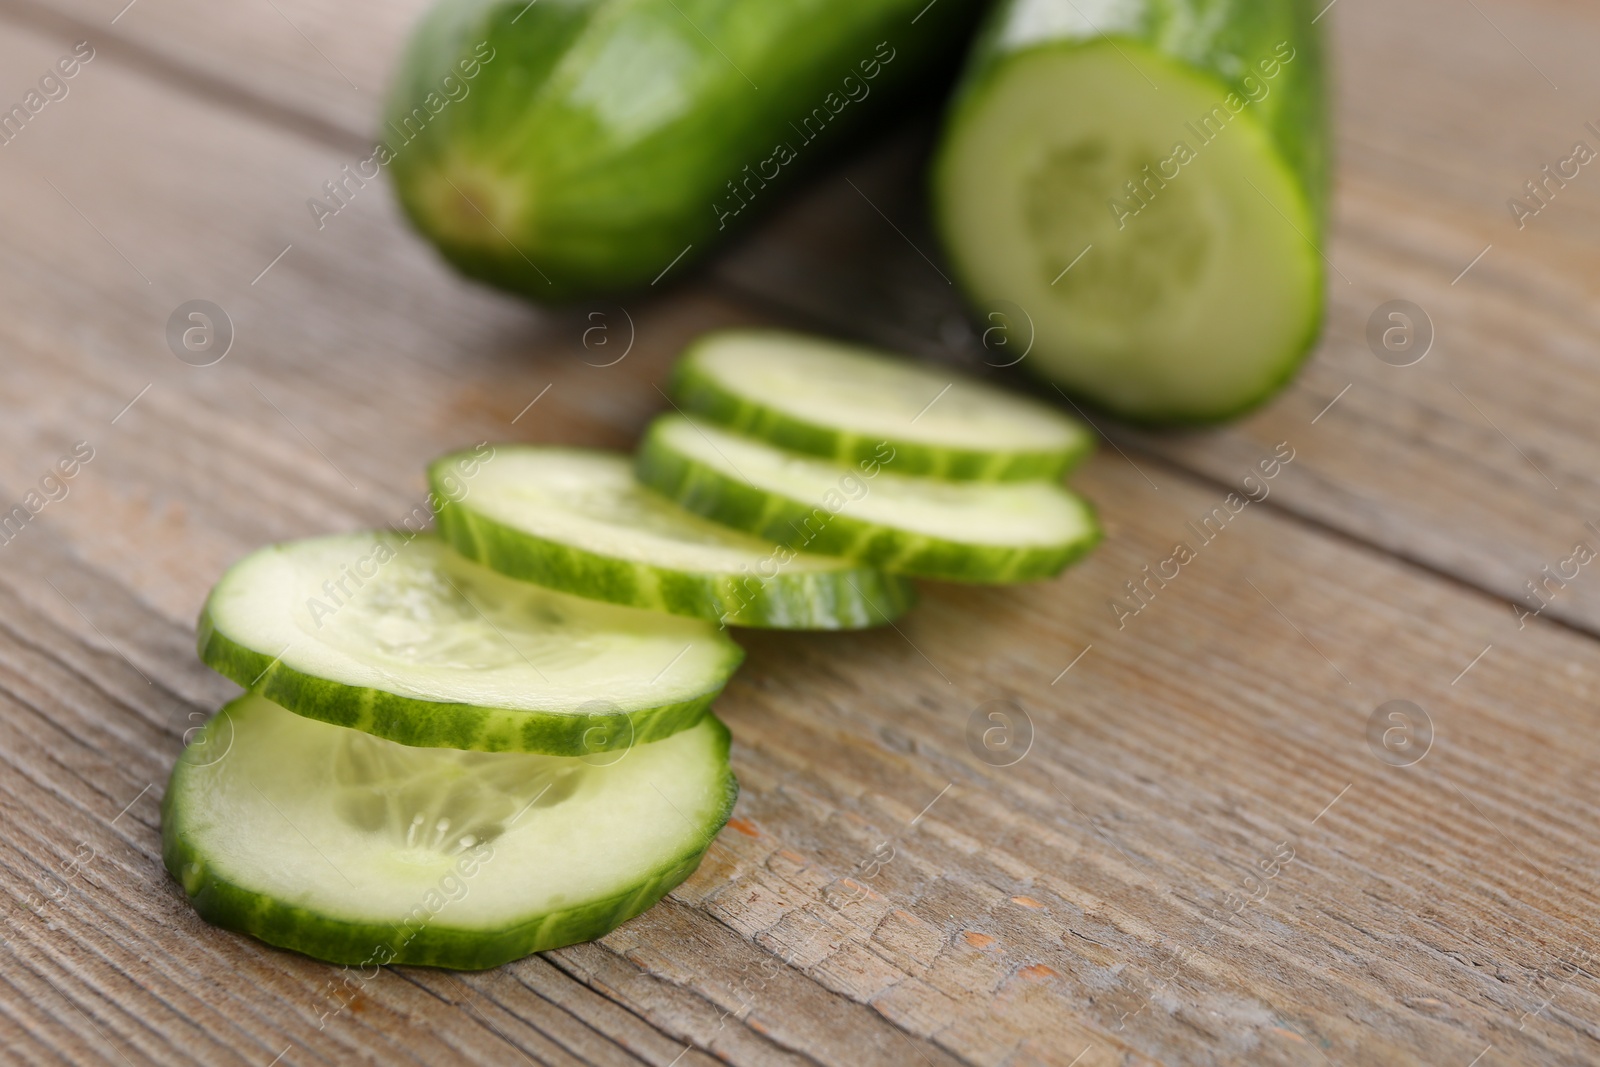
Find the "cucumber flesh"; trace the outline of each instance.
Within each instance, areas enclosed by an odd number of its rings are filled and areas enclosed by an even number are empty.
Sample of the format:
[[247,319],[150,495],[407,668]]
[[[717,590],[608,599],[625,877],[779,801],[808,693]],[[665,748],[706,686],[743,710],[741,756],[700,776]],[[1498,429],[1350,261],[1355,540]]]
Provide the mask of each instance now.
[[222,674],[300,714],[415,746],[575,755],[604,751],[665,737],[697,722],[742,659],[742,650],[709,622],[596,602],[505,577],[459,556],[437,537],[368,532],[295,542],[259,550],[230,569],[214,588],[200,621],[201,659]]
[[834,557],[794,552],[696,516],[635,481],[629,457],[582,449],[499,445],[492,463],[484,465],[466,488],[454,474],[468,454],[445,456],[429,469],[435,497],[443,503],[438,516],[440,533],[463,555],[507,575],[590,598],[744,626],[798,629],[851,629],[883,624],[906,610],[916,597],[912,584],[872,568]]
[[490,967],[535,952],[597,937],[644,910],[691,873],[732,810],[738,788],[727,763],[729,733],[712,715],[666,740],[597,759],[413,748],[297,716],[258,696],[247,695],[227,706],[199,733],[175,766],[162,807],[163,860],[205,920],[323,960],[362,967],[402,963],[469,969]]
[[888,444],[896,453],[896,473],[960,480],[995,481],[1059,477],[1093,448],[1088,428],[1052,408],[945,369],[916,364],[867,349],[779,331],[734,330],[714,333],[697,341],[682,357],[674,373],[673,392],[682,409],[778,446],[854,465]]
[[890,474],[897,457],[891,448],[850,468],[782,450],[681,415],[659,417],[647,430],[635,464],[639,479],[700,515],[795,548],[856,559],[894,573],[947,580],[995,583],[1024,581],[1053,575],[1088,551],[1098,539],[1100,530],[1088,502],[1052,481],[965,483]]
[[1228,85],[1134,40],[1052,41],[1016,51],[990,67],[958,105],[935,168],[936,216],[955,266],[975,307],[1006,299],[1024,308],[1034,325],[1035,346],[1025,366],[1113,413],[1141,422],[1203,422],[1228,417],[1267,398],[1292,375],[1319,332],[1323,306],[1319,208],[1248,102],[1234,114]]

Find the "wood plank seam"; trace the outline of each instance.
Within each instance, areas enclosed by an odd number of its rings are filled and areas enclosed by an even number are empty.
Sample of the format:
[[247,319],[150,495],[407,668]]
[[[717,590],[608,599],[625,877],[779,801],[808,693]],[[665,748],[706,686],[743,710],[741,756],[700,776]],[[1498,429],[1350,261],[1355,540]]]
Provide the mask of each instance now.
[[[718,1017],[719,1021],[727,1017],[717,1003],[699,990],[683,984],[668,976],[653,972],[624,953],[618,952],[603,942],[596,943],[597,948],[612,955],[619,961],[637,969],[636,977],[663,983],[679,994],[691,998],[706,1008],[708,1013]],[[608,999],[653,1028],[655,1024],[609,990],[586,980],[561,955],[566,949],[544,954],[550,962],[582,984]],[[818,1060],[807,1051],[784,1043],[770,1034],[756,1030],[743,1020],[736,1020],[744,1031],[754,1036],[762,1043],[779,1049],[815,1067],[826,1067],[825,1061]],[[694,1050],[712,1054],[688,1035],[676,1035],[676,1040],[686,1041]],[[683,907],[670,894],[661,904]],[[688,908],[696,914],[713,921],[713,917],[694,908]]]
[[[590,1053],[580,1047],[575,1047],[570,1038],[554,1032],[519,1014],[513,1006],[496,997],[491,993],[467,982],[464,976],[452,976],[452,980],[478,1001],[490,1004],[502,1012],[540,1032],[554,1044],[580,1060]],[[596,1029],[581,1017],[537,992],[519,984],[516,988],[531,994],[535,1002],[545,1005],[547,1009],[564,1016],[618,1055],[626,1057],[628,1063],[644,1063],[642,1059],[615,1039]],[[503,972],[492,972],[496,977]]]
[[[482,976],[484,982],[491,982],[498,978],[508,978],[517,989],[525,992],[551,1009],[569,1018],[585,1031],[632,1060],[643,1062],[642,1057],[615,1038],[594,1027],[589,1021],[521,980],[511,967]],[[475,984],[466,982],[465,977],[479,978],[479,975],[458,977],[458,984],[511,1015],[519,1018],[513,1008],[488,990],[481,989]],[[571,1053],[580,1057],[584,1054],[580,1049],[574,1048],[563,1038],[558,1035],[546,1033],[550,1038]],[[668,1037],[657,1030],[662,1038]]]
[[[1493,602],[1498,609],[1507,609],[1513,604],[1506,596],[1461,574],[1450,571],[1415,554],[1377,544],[1331,524],[1306,511],[1296,508],[1273,495],[1260,503],[1294,524],[1328,539],[1340,542],[1374,556],[1399,563],[1451,586]],[[1178,465],[1164,454],[1145,450],[1137,441],[1127,440],[1126,446],[1143,459],[1207,485],[1222,493],[1239,492],[1238,488],[1206,472]],[[1586,639],[1600,641],[1600,625],[1593,626],[1553,611],[1536,616],[1563,630]]]
[[[505,1012],[556,1048],[569,1055],[576,1055],[558,1037],[552,1034],[531,1017],[520,1015],[462,981],[459,976],[442,972],[438,974],[415,973],[409,968],[394,968],[395,974],[444,1004],[461,1012],[486,1033],[508,1047],[516,1050],[531,1061],[543,1064],[545,1060],[536,1060],[533,1051],[504,1032],[477,1005],[477,1001],[486,1001]],[[433,988],[426,979],[437,978],[446,984],[460,987],[467,995],[451,997]]]
[[252,91],[242,83],[213,76],[199,68],[178,61],[143,44],[107,24],[101,26],[52,9],[33,0],[0,0],[0,17],[58,39],[89,39],[105,56],[132,71],[198,98],[216,103],[341,152],[370,152],[373,138],[363,133],[334,124],[311,112],[282,103]]
[[[700,1054],[712,1055],[691,1039],[663,1031],[659,1025],[643,1015],[608,987],[588,979],[563,956],[567,950],[560,949],[540,954],[541,958],[582,987],[591,991],[653,1030],[674,1041],[686,1041],[691,1049]],[[715,1006],[693,991],[660,976],[651,974],[641,968],[639,972],[640,976],[663,982],[681,992],[695,997],[710,1006]],[[604,945],[598,943],[593,947],[609,954],[618,961],[635,967],[639,966],[622,954],[614,952]],[[826,1067],[802,1051],[789,1050],[806,1061],[821,1067]],[[751,1030],[750,1033],[761,1041],[775,1044],[769,1036]]]
[[[546,975],[548,980],[568,988],[575,1002],[591,997],[593,1002],[617,1009],[643,1023],[652,1035],[673,1048],[677,1048],[678,1040],[654,1024],[641,1020],[624,1006],[611,1001],[594,989],[558,968],[550,957],[554,953],[541,953],[528,962],[507,968],[505,976],[519,988],[570,1013],[592,1032],[619,1045],[636,1056],[643,1057],[643,1053],[632,1049],[623,1039],[609,1036],[589,1019],[577,1013],[572,1007],[553,998],[553,992],[535,985],[529,972]],[[687,1062],[691,1066],[707,1059],[706,1054],[691,1044],[673,1054],[682,1061],[692,1050],[696,1055]]]
[[[507,1048],[516,1050],[526,1062],[544,1067],[552,1067],[548,1059],[536,1058],[534,1051],[521,1042],[513,1039],[499,1027],[470,999],[453,999],[428,986],[419,975],[411,973],[408,969],[393,969],[396,975],[465,1017],[476,1027]],[[520,1023],[538,1037],[543,1038],[550,1046],[566,1051],[554,1038],[530,1018],[509,1013]],[[453,981],[453,976],[447,976],[445,981]]]

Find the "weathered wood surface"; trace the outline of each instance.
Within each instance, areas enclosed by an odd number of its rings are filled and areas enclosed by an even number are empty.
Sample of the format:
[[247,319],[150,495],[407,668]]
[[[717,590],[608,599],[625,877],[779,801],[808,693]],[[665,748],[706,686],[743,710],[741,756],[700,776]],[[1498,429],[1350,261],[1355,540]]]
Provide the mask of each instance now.
[[[281,6],[368,97],[353,103],[299,35],[265,36],[275,11],[143,0],[111,27],[109,4],[8,1],[0,8],[0,90],[18,93],[78,36],[106,42],[71,92],[0,153],[0,490],[12,502],[80,439],[96,457],[23,536],[0,548],[1,1047],[17,1062],[215,1064],[394,1062],[957,1064],[1591,1062],[1600,1057],[1595,916],[1596,648],[1588,571],[1520,632],[1501,597],[1568,553],[1592,507],[1594,193],[1580,180],[1518,234],[1502,201],[1582,133],[1595,15],[1574,5],[1479,5],[1515,48],[1469,5],[1340,3],[1329,16],[1338,30],[1345,118],[1334,280],[1329,340],[1291,393],[1235,428],[1180,438],[1116,435],[1076,482],[1102,508],[1110,536],[1094,557],[1056,582],[1008,592],[933,585],[902,628],[861,637],[744,635],[751,659],[717,708],[735,731],[741,807],[698,875],[656,909],[604,939],[475,976],[393,968],[325,1020],[337,971],[198,923],[159,865],[156,804],[184,731],[232,691],[193,660],[192,616],[225,564],[265,541],[396,521],[420,500],[424,460],[482,436],[625,447],[661,401],[652,384],[696,330],[737,321],[813,322],[950,357],[964,349],[949,290],[860,193],[915,231],[914,132],[818,191],[701,276],[631,308],[635,348],[614,368],[585,364],[578,319],[534,311],[455,281],[402,226],[378,185],[317,232],[303,203],[350,158],[408,12]],[[1296,450],[1265,503],[1250,505],[1123,629],[1107,607],[1281,440]],[[1372,306],[1398,295],[1434,313],[1440,347],[1415,368],[1379,365],[1361,336]],[[179,364],[161,338],[168,312],[191,297],[217,301],[238,326],[234,351],[210,369]],[[1027,709],[1035,741],[1014,767],[988,767],[966,745],[972,710],[996,698]],[[1412,699],[1431,715],[1434,745],[1413,767],[1389,766],[1368,734],[1375,707]],[[1449,281],[1489,242],[1496,247],[1454,287]],[[1294,851],[1275,879],[1258,866]]]

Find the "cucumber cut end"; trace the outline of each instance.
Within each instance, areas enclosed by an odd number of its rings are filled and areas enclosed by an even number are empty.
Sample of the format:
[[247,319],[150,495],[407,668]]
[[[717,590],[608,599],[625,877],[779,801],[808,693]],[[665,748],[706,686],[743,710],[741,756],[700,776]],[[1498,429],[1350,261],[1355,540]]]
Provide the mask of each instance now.
[[403,191],[410,212],[417,224],[449,254],[474,258],[516,258],[511,236],[530,232],[529,220],[533,198],[525,183],[490,166],[453,157],[423,162]]
[[974,303],[1008,300],[1026,309],[1036,328],[1034,351],[1024,366],[1118,415],[1142,422],[1204,422],[1230,416],[1266,398],[1291,376],[1321,327],[1323,277],[1319,226],[1296,180],[1244,99],[1213,79],[1177,64],[1135,40],[1045,44],[1010,57],[971,90],[957,110],[935,171],[938,222]]
[[486,170],[459,165],[438,170],[422,190],[438,233],[457,245],[489,246],[502,241],[507,230],[521,229],[524,198],[518,185]]

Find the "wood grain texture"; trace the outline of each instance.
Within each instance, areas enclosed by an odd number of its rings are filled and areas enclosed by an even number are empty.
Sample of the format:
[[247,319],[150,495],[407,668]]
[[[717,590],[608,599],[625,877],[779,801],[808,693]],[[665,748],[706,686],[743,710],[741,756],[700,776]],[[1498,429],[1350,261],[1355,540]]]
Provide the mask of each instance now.
[[[1,156],[0,499],[14,501],[80,439],[96,452],[69,492],[0,552],[0,1045],[19,1063],[434,1063],[1100,1065],[1148,1063],[1589,1063],[1600,1057],[1600,985],[1594,977],[1597,647],[1588,635],[1543,617],[1516,631],[1496,585],[1565,554],[1565,524],[1587,518],[1457,400],[1452,381],[1560,483],[1589,469],[1580,413],[1591,384],[1582,199],[1575,195],[1449,286],[1505,209],[1482,161],[1513,141],[1535,150],[1565,119],[1541,111],[1539,77],[1499,55],[1503,39],[1440,6],[1384,7],[1339,4],[1347,126],[1335,260],[1365,296],[1336,295],[1330,341],[1292,393],[1236,428],[1179,439],[1118,436],[1075,481],[1106,517],[1106,544],[1061,580],[1009,591],[933,585],[899,629],[852,636],[741,634],[750,659],[717,708],[733,729],[741,806],[699,873],[661,905],[605,938],[473,976],[395,968],[341,997],[338,970],[200,924],[159,865],[156,804],[185,732],[233,690],[194,661],[193,616],[225,564],[266,541],[399,521],[420,501],[427,458],[484,437],[625,447],[662,402],[653,385],[694,332],[734,322],[817,322],[958,358],[965,346],[948,289],[861,196],[912,224],[911,148],[893,147],[830,184],[697,280],[627,306],[637,328],[628,358],[604,370],[584,362],[583,318],[535,311],[457,282],[403,228],[378,185],[318,232],[302,203],[351,156],[339,141],[152,68],[163,57],[110,49]],[[1364,351],[1365,302],[1458,300],[1448,359],[1387,369]],[[1569,91],[1581,88],[1580,8],[1538,7],[1519,20],[1482,6]],[[172,307],[192,297],[220,302],[238,328],[234,351],[214,368],[179,364],[161,336]],[[1433,747],[1412,767],[1383,763],[1368,720],[1389,699],[1415,700],[1432,718]],[[1014,766],[990,767],[967,743],[975,709],[1013,700],[1032,722],[1032,747]],[[1280,440],[1296,452],[1265,503],[1248,505],[1208,544],[1192,530]],[[1402,118],[1361,96],[1404,74],[1417,87],[1481,64],[1483,124],[1463,118],[1443,79]],[[41,72],[71,38],[70,27],[7,10],[0,70]],[[1130,618],[1109,607],[1182,539],[1197,556]],[[1432,27],[1461,50],[1407,53],[1394,32]],[[271,86],[243,42],[232,68]],[[1560,618],[1588,627],[1577,582]],[[1348,370],[1361,381],[1313,426]],[[1349,65],[1385,62],[1363,82]]]

